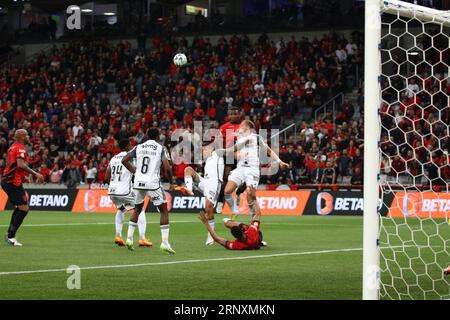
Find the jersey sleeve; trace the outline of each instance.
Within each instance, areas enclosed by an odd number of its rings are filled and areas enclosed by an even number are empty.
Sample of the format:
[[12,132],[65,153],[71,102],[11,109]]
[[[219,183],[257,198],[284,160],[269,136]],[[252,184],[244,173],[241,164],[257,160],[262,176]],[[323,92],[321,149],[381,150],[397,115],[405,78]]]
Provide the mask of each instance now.
[[18,147],[13,149],[13,155],[15,159],[26,159],[26,150],[22,148]]
[[236,240],[234,241],[227,241],[225,247],[229,250],[242,250],[246,248],[246,245],[243,243]]

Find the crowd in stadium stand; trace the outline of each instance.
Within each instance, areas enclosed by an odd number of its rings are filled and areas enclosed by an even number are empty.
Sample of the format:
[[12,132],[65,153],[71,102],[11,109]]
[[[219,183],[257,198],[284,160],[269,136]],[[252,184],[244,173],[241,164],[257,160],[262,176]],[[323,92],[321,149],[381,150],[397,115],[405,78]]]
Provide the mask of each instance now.
[[[311,112],[334,94],[351,89],[350,78],[362,64],[362,35],[356,31],[349,39],[330,33],[318,39],[296,38],[271,40],[264,34],[253,42],[245,35],[219,39],[217,45],[212,45],[208,38],[197,37],[190,44],[185,38],[153,37],[151,50],[135,51],[127,41],[114,45],[105,41],[65,44],[42,53],[27,65],[5,65],[0,68],[0,152],[3,156],[0,165],[4,167],[5,152],[12,140],[13,128],[25,128],[30,131],[31,143],[29,164],[43,174],[47,182],[64,184],[73,187],[80,183],[103,182],[107,165],[112,155],[119,153],[118,140],[129,137],[135,143],[141,142],[150,126],[160,127],[162,141],[171,148],[170,133],[177,128],[191,130],[194,120],[213,121],[213,127],[219,128],[227,120],[227,111],[230,106],[238,106],[243,118],[253,120],[258,128],[278,129],[296,121],[300,123],[295,142],[292,136],[280,146],[281,159],[292,163],[292,170],[262,179],[262,183],[282,183],[297,184],[341,182],[344,175],[355,184],[362,184],[363,117],[354,118],[355,107],[347,98],[340,107],[334,122],[331,114],[315,119]],[[171,59],[176,52],[185,52],[190,63],[182,68],[176,68]],[[174,171],[178,178],[182,177],[185,164],[175,165]]]
[[[389,62],[386,62],[381,81],[383,103],[381,109],[382,130],[381,137],[382,165],[382,173],[392,176],[402,176],[419,185],[445,186],[450,179],[450,137],[449,133],[450,113],[449,97],[450,85],[448,78],[448,62],[450,58],[450,50],[448,46],[448,38],[438,30],[435,30],[433,42],[430,37],[417,37],[418,46],[430,49],[415,55],[404,55],[387,41],[382,47],[386,52],[390,50],[392,54]],[[401,62],[417,66],[409,71],[411,76],[407,78],[397,75],[397,67],[391,68],[393,62]]]

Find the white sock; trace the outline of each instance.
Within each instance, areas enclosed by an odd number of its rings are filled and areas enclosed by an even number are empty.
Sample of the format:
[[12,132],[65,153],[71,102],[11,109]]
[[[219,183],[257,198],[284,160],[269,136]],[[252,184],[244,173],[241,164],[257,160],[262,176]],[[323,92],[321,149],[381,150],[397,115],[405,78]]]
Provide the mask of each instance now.
[[[209,220],[208,222],[212,229],[214,230],[215,228],[215,219],[211,219],[213,220]],[[209,242],[213,241],[213,239],[210,233],[208,232],[207,242]]]
[[225,194],[224,198],[229,207],[232,212],[232,213],[236,213],[235,201],[234,200],[231,194]]
[[193,191],[193,180],[191,176],[185,176],[184,179],[186,187],[188,190]]
[[165,225],[160,225],[161,233],[161,238],[163,243],[168,243],[169,233],[169,224]]
[[145,210],[142,210],[138,218],[138,220],[137,225],[138,223],[139,236],[140,240],[145,240],[146,238],[146,232],[147,222],[146,217]]
[[132,241],[133,241],[134,233],[135,229],[137,225],[137,223],[130,221],[129,224],[127,238],[127,240]]
[[122,236],[123,221],[124,219],[125,211],[119,210],[118,210],[115,217],[116,235],[119,235],[121,238]]

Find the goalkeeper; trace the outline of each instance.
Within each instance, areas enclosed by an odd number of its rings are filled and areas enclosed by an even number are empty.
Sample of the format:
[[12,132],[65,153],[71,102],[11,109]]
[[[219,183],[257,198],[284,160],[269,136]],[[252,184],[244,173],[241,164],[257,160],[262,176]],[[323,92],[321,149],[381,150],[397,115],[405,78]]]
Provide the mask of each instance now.
[[257,201],[254,201],[255,214],[250,225],[232,221],[231,219],[224,219],[225,226],[230,229],[231,233],[235,239],[234,241],[229,241],[218,236],[208,222],[205,211],[200,212],[199,218],[205,226],[214,240],[216,242],[230,250],[255,250],[260,249],[261,246],[264,246],[262,233],[260,230],[260,221],[261,213]]

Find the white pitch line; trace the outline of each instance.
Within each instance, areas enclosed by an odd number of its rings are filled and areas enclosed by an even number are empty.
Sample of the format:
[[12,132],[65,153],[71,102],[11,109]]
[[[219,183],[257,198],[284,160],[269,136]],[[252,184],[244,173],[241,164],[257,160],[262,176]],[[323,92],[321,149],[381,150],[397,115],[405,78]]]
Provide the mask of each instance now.
[[[27,224],[20,226],[23,227],[43,227],[64,226],[74,226],[95,225],[113,225],[116,223],[112,222],[91,222],[89,223],[72,223],[62,224],[64,223],[58,224]],[[176,223],[192,223],[196,221],[187,221],[179,220],[181,221],[176,221],[170,222],[171,224]],[[147,224],[159,224],[159,221],[155,221],[153,222],[147,222]],[[10,225],[0,225],[0,227],[7,227]],[[124,222],[125,225],[129,222]]]
[[[214,262],[223,261],[244,260],[279,257],[294,256],[308,255],[321,254],[336,253],[358,251],[362,251],[362,248],[349,248],[345,249],[335,249],[315,251],[300,252],[286,253],[262,255],[258,255],[241,257],[216,258],[206,259],[199,259],[185,260],[161,262],[135,264],[117,265],[92,266],[90,267],[80,267],[80,270],[92,270],[105,269],[128,268],[137,267],[160,266],[167,265],[186,264],[193,263]],[[30,274],[43,273],[66,272],[66,268],[62,269],[50,269],[36,270],[22,271],[0,272],[0,276],[11,275],[17,275]]]
[[[114,225],[114,222],[90,222],[86,223],[58,223],[52,224],[54,223],[44,224],[25,224],[21,227],[48,227],[69,226],[73,226],[106,225]],[[326,224],[302,223],[294,223],[284,222],[286,223],[278,222],[268,222],[262,224],[267,225],[273,225],[296,226],[319,226],[342,227],[349,227],[348,225]],[[199,223],[199,221],[181,220],[179,221],[174,221],[170,222],[171,224],[182,223]],[[153,221],[151,222],[147,222],[147,224],[159,224],[159,221]],[[7,227],[10,225],[0,225],[0,227]],[[127,225],[127,222],[123,223]]]

